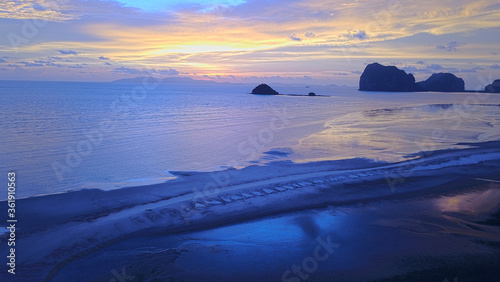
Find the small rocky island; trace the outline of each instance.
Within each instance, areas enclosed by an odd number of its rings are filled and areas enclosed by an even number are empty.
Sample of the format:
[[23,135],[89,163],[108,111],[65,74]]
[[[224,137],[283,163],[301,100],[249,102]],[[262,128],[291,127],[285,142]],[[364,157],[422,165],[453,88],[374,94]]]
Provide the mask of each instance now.
[[497,79],[491,84],[485,87],[485,92],[490,93],[500,93],[500,79]]
[[252,90],[251,94],[264,95],[279,95],[279,93],[266,84],[260,84]]
[[447,92],[465,92],[465,84],[463,80],[450,73],[440,73],[434,74],[426,80],[421,82],[416,83],[414,76],[394,66],[384,66],[378,63],[368,64],[361,76],[359,86],[359,90],[364,91],[404,92],[417,92],[424,91]]
[[445,92],[461,92],[465,91],[465,84],[463,79],[457,77],[453,74],[449,73],[436,73],[431,75],[427,80],[417,83],[422,89],[421,91]]

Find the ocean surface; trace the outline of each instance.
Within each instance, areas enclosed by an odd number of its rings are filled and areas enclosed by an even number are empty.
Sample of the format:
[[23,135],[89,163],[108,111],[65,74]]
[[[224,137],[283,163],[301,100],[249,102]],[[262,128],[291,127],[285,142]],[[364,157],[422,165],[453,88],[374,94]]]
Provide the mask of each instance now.
[[322,96],[264,96],[250,95],[253,85],[211,84],[201,85],[156,84],[0,81],[0,172],[6,179],[8,171],[15,171],[17,176],[17,197],[27,197],[90,188],[109,189],[163,182],[171,179],[174,171],[212,171],[232,167],[260,165],[275,161],[303,162],[355,158],[367,158],[380,161],[395,162],[414,157],[414,153],[439,149],[468,147],[460,143],[482,142],[500,139],[500,95],[481,93],[404,93],[360,92],[353,88],[274,86],[279,93],[304,94],[313,91]]

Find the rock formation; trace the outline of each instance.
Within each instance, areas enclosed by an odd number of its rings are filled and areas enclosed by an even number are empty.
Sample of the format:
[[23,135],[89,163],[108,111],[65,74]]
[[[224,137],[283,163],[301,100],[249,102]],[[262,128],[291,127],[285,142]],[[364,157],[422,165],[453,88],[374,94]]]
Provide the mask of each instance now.
[[465,84],[463,79],[457,77],[453,74],[449,73],[438,73],[433,75],[426,80],[417,83],[424,91],[447,92],[461,92],[465,91]]
[[485,89],[485,92],[494,93],[500,93],[500,79],[498,79],[493,82],[493,83],[488,85]]
[[252,94],[265,95],[278,95],[279,93],[266,84],[260,84],[252,90]]
[[359,86],[359,90],[364,91],[375,91],[398,92],[420,91],[421,90],[415,82],[415,78],[412,74],[408,74],[403,70],[401,70],[394,66],[384,66],[377,63],[368,64],[361,76]]

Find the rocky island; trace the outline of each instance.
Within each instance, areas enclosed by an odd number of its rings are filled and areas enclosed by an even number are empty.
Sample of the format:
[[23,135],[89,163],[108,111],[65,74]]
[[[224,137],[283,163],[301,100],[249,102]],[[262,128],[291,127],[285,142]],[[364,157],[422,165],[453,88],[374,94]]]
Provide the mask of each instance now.
[[260,84],[252,90],[251,94],[264,95],[279,95],[279,93],[266,84]]
[[368,64],[360,78],[359,90],[364,91],[374,91],[397,92],[404,92],[419,91],[421,90],[415,82],[415,78],[412,74],[408,74],[403,70],[401,70],[394,66],[384,66],[378,63]]
[[465,92],[465,84],[463,79],[457,77],[453,74],[449,73],[436,73],[424,81],[416,83],[414,76],[394,66],[384,66],[378,63],[372,63],[366,67],[360,78],[359,90],[364,91],[404,92],[418,92],[422,91],[447,92]]
[[457,77],[453,74],[449,73],[436,73],[431,75],[427,80],[416,83],[421,87],[422,91],[445,92],[461,92],[465,91],[465,84],[463,79]]
[[500,79],[498,79],[493,82],[493,83],[486,86],[485,91],[485,92],[492,93],[500,93]]

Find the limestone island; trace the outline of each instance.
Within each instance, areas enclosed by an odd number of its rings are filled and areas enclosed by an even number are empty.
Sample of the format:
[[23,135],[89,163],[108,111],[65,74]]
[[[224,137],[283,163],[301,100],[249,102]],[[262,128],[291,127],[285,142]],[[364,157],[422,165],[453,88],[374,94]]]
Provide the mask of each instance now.
[[360,78],[359,87],[359,91],[372,91],[395,92],[423,92],[427,91],[442,92],[465,92],[465,84],[463,79],[457,77],[453,74],[449,73],[440,73],[434,74],[426,80],[421,82],[416,83],[414,76],[394,66],[384,66],[378,63],[372,63],[366,67]]
[[493,83],[486,86],[485,91],[485,92],[490,93],[500,93],[500,79],[498,79],[493,82]]

